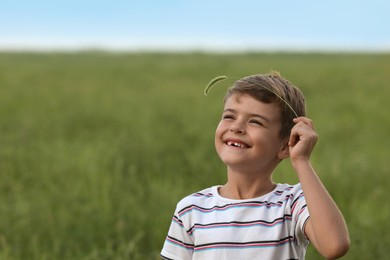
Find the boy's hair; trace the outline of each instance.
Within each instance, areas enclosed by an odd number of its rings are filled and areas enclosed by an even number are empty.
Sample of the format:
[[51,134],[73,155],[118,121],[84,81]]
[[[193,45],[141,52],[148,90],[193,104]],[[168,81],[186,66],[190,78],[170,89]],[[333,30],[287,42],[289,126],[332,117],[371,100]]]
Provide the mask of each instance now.
[[259,101],[266,103],[277,103],[281,112],[281,129],[279,135],[282,139],[289,136],[292,128],[294,124],[292,119],[298,116],[305,116],[306,114],[305,99],[302,92],[295,86],[285,79],[277,72],[272,72],[269,74],[261,74],[253,75],[237,80],[228,90],[224,98],[224,102],[234,94],[247,94]]

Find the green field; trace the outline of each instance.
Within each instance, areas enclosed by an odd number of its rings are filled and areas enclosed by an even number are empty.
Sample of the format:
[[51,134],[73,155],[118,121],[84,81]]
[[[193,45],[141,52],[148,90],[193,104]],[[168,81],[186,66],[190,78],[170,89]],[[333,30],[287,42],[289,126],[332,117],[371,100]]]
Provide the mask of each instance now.
[[[0,53],[0,259],[157,259],[166,235],[176,203],[184,196],[203,188],[225,182],[225,169],[215,153],[213,143],[214,131],[220,117],[222,106],[222,97],[227,86],[218,85],[205,97],[202,90],[210,79],[221,74],[238,77],[277,70],[303,90],[307,99],[308,115],[313,119],[320,138],[312,158],[315,167],[346,218],[351,238],[351,250],[344,259],[387,259],[390,249],[390,204],[385,198],[390,182],[390,175],[386,163],[389,159],[390,106],[390,54],[265,54],[259,53],[214,55],[198,53],[179,54],[82,52],[78,53]],[[291,170],[289,162],[285,160],[275,174],[275,181],[295,183],[297,179]],[[306,259],[322,259],[310,246]]]

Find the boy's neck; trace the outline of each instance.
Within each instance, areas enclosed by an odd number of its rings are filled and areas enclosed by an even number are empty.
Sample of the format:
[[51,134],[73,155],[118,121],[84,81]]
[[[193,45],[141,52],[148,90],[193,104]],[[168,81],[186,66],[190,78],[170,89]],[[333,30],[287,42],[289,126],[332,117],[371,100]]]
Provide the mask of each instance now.
[[253,176],[241,174],[233,173],[229,172],[228,175],[228,180],[226,184],[219,188],[219,193],[221,197],[232,199],[247,199],[259,197],[268,193],[275,189],[276,185],[277,184],[273,183],[270,175],[263,176],[259,175]]

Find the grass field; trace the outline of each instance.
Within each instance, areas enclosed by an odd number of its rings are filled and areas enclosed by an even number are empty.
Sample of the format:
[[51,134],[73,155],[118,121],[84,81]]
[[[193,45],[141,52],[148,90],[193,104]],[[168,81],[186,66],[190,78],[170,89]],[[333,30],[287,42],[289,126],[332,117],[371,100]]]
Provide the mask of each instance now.
[[[214,87],[207,97],[203,97],[203,89],[210,79],[218,75],[243,76],[277,70],[302,89],[306,96],[309,116],[313,119],[320,138],[313,156],[313,163],[325,184],[345,216],[351,236],[351,249],[345,259],[388,259],[390,239],[390,204],[386,199],[390,178],[387,162],[389,158],[390,117],[388,113],[390,97],[390,54],[263,54],[259,53],[214,55],[197,53],[187,54],[158,54],[92,53],[18,53],[0,53],[0,259],[157,259],[177,201],[184,196],[203,188],[225,182],[225,169],[214,152],[213,141],[214,131],[221,114],[222,96],[227,86]],[[298,181],[286,160],[275,173],[275,181],[292,183]],[[306,259],[321,259],[311,246]]]

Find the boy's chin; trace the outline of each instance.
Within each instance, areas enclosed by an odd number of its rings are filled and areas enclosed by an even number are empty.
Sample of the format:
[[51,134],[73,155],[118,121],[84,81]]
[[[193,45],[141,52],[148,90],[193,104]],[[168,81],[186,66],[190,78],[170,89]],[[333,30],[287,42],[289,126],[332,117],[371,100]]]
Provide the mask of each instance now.
[[221,158],[221,160],[226,166],[235,168],[240,167],[244,167],[245,169],[245,165],[247,168],[248,163],[246,161],[237,159],[238,158]]

